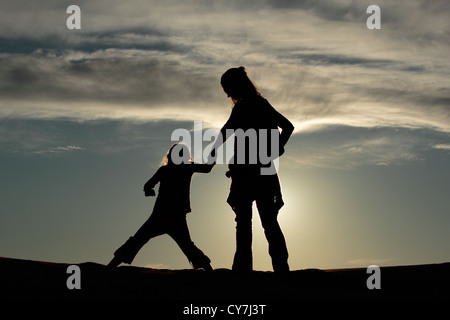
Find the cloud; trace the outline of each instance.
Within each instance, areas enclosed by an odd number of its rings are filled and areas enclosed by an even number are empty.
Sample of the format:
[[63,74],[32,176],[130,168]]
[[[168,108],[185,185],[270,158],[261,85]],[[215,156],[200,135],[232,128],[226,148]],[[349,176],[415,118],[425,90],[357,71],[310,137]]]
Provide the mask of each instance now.
[[380,166],[396,166],[415,161],[424,161],[428,156],[429,145],[441,137],[438,135],[425,134],[419,130],[392,128],[358,128],[343,126],[335,126],[319,131],[301,133],[291,138],[281,162],[285,166],[293,168],[322,168],[353,169],[357,167]]
[[438,144],[433,146],[434,149],[445,150],[450,150],[450,144]]
[[36,154],[46,154],[50,153],[54,154],[58,153],[75,151],[79,150],[83,150],[84,148],[77,146],[58,146],[56,147],[51,147],[45,150],[34,151],[33,153]]
[[[209,92],[213,92],[211,82],[211,78],[206,75],[201,76],[196,72],[177,66],[177,62],[168,57],[161,59],[149,52],[145,53],[135,50],[123,50],[113,49],[89,54],[78,52],[64,52],[56,56],[52,53],[23,56],[18,57],[9,55],[1,57],[0,63],[4,66],[1,76],[3,84],[0,88],[3,97],[20,99],[27,98],[35,100],[60,101],[64,100],[118,102],[132,104],[138,102],[147,101],[154,105],[182,100],[190,102],[205,99]],[[216,78],[215,84],[216,90],[219,85]],[[139,57],[140,53],[146,57]]]
[[65,28],[65,7],[58,1],[24,5],[23,1],[6,1],[0,17],[7,27],[0,31],[0,91],[1,101],[0,118],[89,120],[96,119],[120,119],[138,121],[159,121],[165,119],[179,121],[203,120],[216,127],[224,123],[229,112],[229,104],[219,85],[220,75],[231,66],[245,65],[250,75],[273,105],[295,123],[297,133],[319,131],[335,126],[346,126],[358,128],[390,128],[427,129],[446,133],[450,132],[449,108],[450,94],[448,54],[450,26],[445,12],[449,5],[444,1],[410,1],[399,5],[384,0],[378,4],[382,10],[382,29],[374,32],[365,27],[367,2],[343,1],[245,1],[173,1],[163,2],[131,1],[125,6],[118,1],[79,1],[82,12],[82,30],[70,31]]
[[152,264],[147,264],[144,266],[143,266],[144,268],[157,269],[159,270],[164,269],[171,269],[169,265],[158,263],[150,263]]
[[395,259],[390,258],[380,259],[371,259],[363,258],[359,258],[357,259],[353,259],[348,261],[347,263],[351,265],[364,266],[376,265],[380,266],[385,265],[389,263],[392,263]]

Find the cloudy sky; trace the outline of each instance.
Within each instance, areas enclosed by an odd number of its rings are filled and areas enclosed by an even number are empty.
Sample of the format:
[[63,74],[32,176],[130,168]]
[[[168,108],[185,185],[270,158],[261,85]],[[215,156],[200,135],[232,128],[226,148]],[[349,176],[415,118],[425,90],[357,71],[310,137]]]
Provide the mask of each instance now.
[[[280,175],[286,204],[279,216],[289,246],[291,269],[432,263],[448,261],[450,235],[450,65],[448,55],[450,51],[449,2],[444,0],[366,1],[211,0],[127,1],[44,1],[4,0],[0,2],[0,256],[51,261],[107,263],[118,246],[136,231],[149,215],[155,199],[143,197],[142,185],[154,173],[171,142],[171,134],[176,128],[194,129],[194,121],[202,121],[203,129],[219,129],[228,117],[231,105],[218,82],[226,69],[242,65],[271,104],[293,122],[296,129],[280,162]],[[225,202],[229,186],[225,165],[218,165],[211,174],[194,176],[191,191],[192,209],[188,221],[194,242],[210,256],[215,267],[230,268],[234,251],[234,214]],[[152,240],[135,259],[134,265],[188,269],[187,260],[169,237],[163,236]],[[256,213],[254,219],[255,269],[271,270],[266,244]],[[68,30],[66,8],[73,3],[81,8],[81,30]],[[368,30],[366,7],[374,4],[381,8],[381,30]]]

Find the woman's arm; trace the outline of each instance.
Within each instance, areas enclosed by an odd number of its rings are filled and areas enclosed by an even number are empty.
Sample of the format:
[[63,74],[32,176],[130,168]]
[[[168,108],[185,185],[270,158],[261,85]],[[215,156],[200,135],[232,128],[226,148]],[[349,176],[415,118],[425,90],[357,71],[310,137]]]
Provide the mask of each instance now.
[[284,152],[284,148],[288,141],[294,130],[294,126],[293,125],[289,120],[276,110],[268,103],[271,110],[271,115],[270,116],[274,118],[275,123],[281,130],[279,143],[280,145],[280,157]]
[[281,129],[280,139],[279,144],[280,142],[280,148],[284,148],[293,132],[294,128],[293,124],[285,117],[280,113],[276,111],[277,115],[277,124]]
[[214,166],[216,161],[217,153],[218,148],[232,135],[234,131],[229,129],[233,129],[234,117],[232,111],[232,113],[227,121],[224,125],[220,130],[218,135],[211,150],[211,152],[207,162],[210,165]]

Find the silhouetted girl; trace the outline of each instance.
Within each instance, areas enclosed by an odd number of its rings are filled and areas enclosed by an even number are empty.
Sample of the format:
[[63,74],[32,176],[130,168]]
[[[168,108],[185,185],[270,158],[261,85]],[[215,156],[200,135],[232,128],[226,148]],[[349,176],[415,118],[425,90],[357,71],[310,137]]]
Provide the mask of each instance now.
[[[240,271],[252,271],[252,204],[255,200],[269,247],[269,253],[271,257],[274,271],[279,272],[289,271],[288,261],[288,253],[283,233],[277,220],[278,211],[283,205],[280,183],[276,171],[272,170],[272,174],[262,174],[262,169],[274,168],[273,162],[262,161],[260,149],[265,146],[266,154],[271,155],[275,153],[279,155],[284,154],[284,147],[293,131],[294,127],[291,122],[273,108],[263,97],[247,75],[244,67],[228,69],[221,77],[221,84],[227,96],[231,98],[234,104],[230,117],[220,131],[222,139],[217,139],[211,156],[215,156],[214,151],[230,136],[229,132],[235,132],[234,163],[230,163],[227,175],[232,178],[229,195],[227,201],[236,214],[236,249],[232,269]],[[277,146],[278,150],[273,150],[271,142],[269,138],[271,130],[275,132],[279,142]],[[238,141],[236,131],[240,130],[249,133],[245,140]],[[252,134],[257,138],[251,141]],[[267,134],[262,138],[262,132]],[[282,128],[279,135],[278,128]],[[246,141],[243,147],[242,141]]]
[[115,251],[114,257],[107,266],[116,267],[122,262],[130,264],[140,249],[152,238],[163,234],[167,234],[173,238],[195,269],[202,268],[208,271],[213,270],[210,264],[210,260],[192,241],[189,232],[186,220],[186,214],[191,211],[190,202],[190,184],[192,175],[196,172],[209,173],[213,167],[205,164],[196,164],[190,161],[190,152],[188,146],[181,144],[173,144],[163,161],[162,165],[144,186],[144,191],[146,196],[155,196],[154,188],[158,182],[160,183],[158,195],[151,215],[134,236],[130,237],[120,248]]

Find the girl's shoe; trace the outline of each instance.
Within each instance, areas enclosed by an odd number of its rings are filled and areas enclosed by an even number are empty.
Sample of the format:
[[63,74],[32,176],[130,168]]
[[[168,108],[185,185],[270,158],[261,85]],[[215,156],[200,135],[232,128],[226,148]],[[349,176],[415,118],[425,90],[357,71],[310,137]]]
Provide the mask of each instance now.
[[118,266],[122,263],[121,259],[119,259],[119,258],[115,256],[109,263],[107,266],[109,268],[114,268]]

